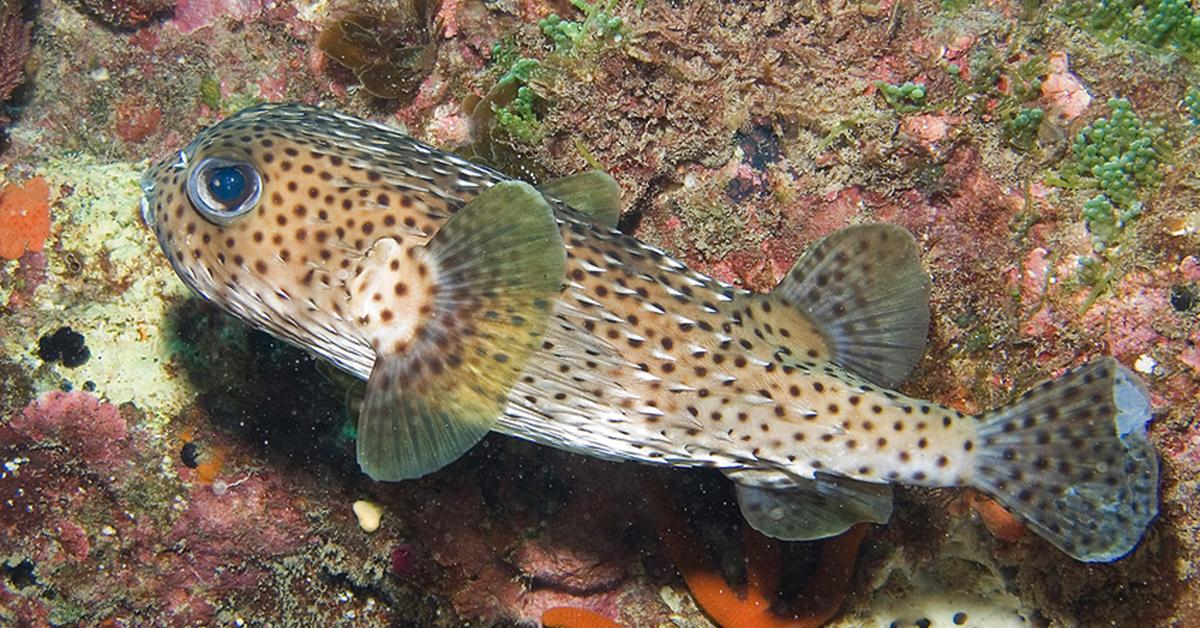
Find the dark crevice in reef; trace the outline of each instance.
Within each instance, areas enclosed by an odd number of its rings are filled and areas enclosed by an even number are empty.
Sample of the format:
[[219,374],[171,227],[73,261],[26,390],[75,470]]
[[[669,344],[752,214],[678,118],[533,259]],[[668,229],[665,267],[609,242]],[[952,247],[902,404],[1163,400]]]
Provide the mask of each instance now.
[[38,585],[38,580],[35,571],[35,564],[28,559],[22,559],[19,563],[13,564],[6,562],[0,565],[0,571],[2,571],[5,579],[11,588],[15,590],[20,590]]
[[353,465],[353,393],[361,384],[303,351],[253,329],[197,299],[189,299],[174,307],[168,317],[168,326],[174,341],[179,343],[184,375],[197,392],[194,416],[203,423],[189,426],[199,435],[206,429],[221,430],[275,464],[311,468],[314,463],[337,470],[342,478],[359,477]]

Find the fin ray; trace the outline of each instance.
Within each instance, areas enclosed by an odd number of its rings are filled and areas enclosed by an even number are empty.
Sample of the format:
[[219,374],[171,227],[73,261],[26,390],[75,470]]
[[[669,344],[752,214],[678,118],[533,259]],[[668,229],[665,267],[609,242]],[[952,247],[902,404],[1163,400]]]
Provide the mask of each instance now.
[[892,512],[892,489],[890,485],[867,483],[841,477],[819,474],[812,480],[798,480],[796,484],[785,488],[748,486],[744,484],[736,484],[738,503],[744,517],[753,528],[770,537],[790,541],[811,541],[840,535],[854,525],[863,522],[886,523]]
[[564,177],[542,184],[539,188],[546,196],[560,201],[569,207],[587,216],[597,223],[610,228],[616,227],[621,215],[621,191],[615,180],[605,172],[598,170],[589,170]]
[[809,248],[770,297],[784,300],[809,316],[824,336],[835,363],[879,385],[894,386],[904,379],[920,359],[924,350],[929,322],[929,280],[920,263],[916,243],[907,231],[895,225],[870,224],[850,227],[829,235]]
[[1152,418],[1149,397],[1138,377],[1110,357],[1095,360],[1037,387],[1009,405],[982,416],[972,484],[992,496],[1044,538],[1078,560],[1100,563],[1115,560],[1133,550],[1157,512],[1159,471],[1154,450],[1146,435],[1146,423]]
[[522,182],[504,182],[491,187],[465,206],[443,226],[425,248],[411,249],[408,264],[395,264],[385,253],[371,268],[379,279],[364,281],[355,297],[361,311],[370,311],[378,301],[371,297],[382,280],[391,296],[392,273],[424,269],[418,274],[429,279],[424,290],[404,290],[409,299],[422,299],[423,315],[415,302],[408,310],[414,314],[407,330],[400,324],[381,326],[373,340],[379,357],[370,377],[359,424],[357,451],[359,464],[372,479],[392,481],[419,477],[446,465],[479,441],[497,422],[511,388],[540,343],[565,271],[565,251],[552,208],[534,188]]

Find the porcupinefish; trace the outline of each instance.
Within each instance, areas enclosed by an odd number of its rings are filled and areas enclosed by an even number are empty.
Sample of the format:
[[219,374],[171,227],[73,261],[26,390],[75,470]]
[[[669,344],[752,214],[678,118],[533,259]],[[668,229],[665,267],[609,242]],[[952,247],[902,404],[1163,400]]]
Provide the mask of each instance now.
[[892,511],[891,485],[972,486],[999,501],[1043,538],[1081,561],[1112,561],[1132,551],[1157,513],[1158,462],[1145,430],[1151,415],[1149,396],[1139,378],[1109,356],[1093,360],[1027,392],[1007,405],[976,417],[892,390],[920,360],[929,324],[929,284],[911,234],[895,225],[871,224],[848,227],[813,244],[771,294],[750,293],[695,272],[669,255],[616,229],[620,193],[611,177],[592,170],[536,188],[416,141],[387,126],[308,106],[288,104],[251,107],[204,131],[179,153],[151,167],[143,177],[143,215],[178,275],[198,294],[248,323],[324,358],[369,383],[359,418],[356,454],[361,468],[374,480],[394,481],[425,476],[457,458],[493,430],[549,446],[613,460],[720,469],[736,483],[739,505],[750,525],[777,539],[815,539],[837,534],[858,521],[885,522]]

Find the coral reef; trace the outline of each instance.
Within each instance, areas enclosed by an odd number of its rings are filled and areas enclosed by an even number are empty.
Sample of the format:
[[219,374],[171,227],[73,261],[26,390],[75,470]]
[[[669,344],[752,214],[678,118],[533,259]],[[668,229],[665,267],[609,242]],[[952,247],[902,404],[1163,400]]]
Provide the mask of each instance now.
[[316,43],[321,51],[357,77],[365,91],[380,98],[402,100],[406,104],[416,96],[417,89],[433,69],[436,47],[427,34],[432,31],[433,1],[412,0],[389,8],[381,8],[378,15],[357,10],[329,22],[323,29]]
[[[24,3],[20,0],[0,0],[0,39],[4,44],[0,49],[0,106],[4,105],[23,82],[25,77],[25,65],[31,51],[30,47],[32,28],[32,23],[26,22],[22,13]],[[0,130],[4,127],[8,119],[0,109]]]
[[89,13],[108,26],[126,29],[137,27],[151,19],[168,11],[174,7],[176,0],[78,0],[83,8]]
[[[893,522],[866,531],[835,625],[1198,624],[1200,493],[1200,307],[1200,225],[1196,9],[1176,0],[1149,1],[792,3],[781,0],[588,2],[288,3],[257,0],[181,0],[158,20],[142,8],[170,3],[1,0],[0,100],[14,120],[0,149],[0,176],[9,185],[39,180],[32,227],[14,230],[10,208],[0,216],[0,456],[0,603],[0,623],[474,625],[550,624],[710,625],[686,573],[769,600],[774,562],[746,564],[732,494],[720,475],[675,472],[669,497],[685,511],[690,553],[716,559],[696,570],[663,547],[653,505],[636,469],[491,437],[449,469],[417,482],[378,486],[353,466],[353,418],[362,386],[189,298],[138,217],[138,180],[145,163],[186,145],[198,129],[243,106],[263,100],[316,102],[406,128],[410,134],[535,181],[597,166],[611,172],[624,190],[621,229],[669,251],[700,271],[750,289],[770,290],[809,243],[847,224],[888,220],[914,232],[933,280],[929,350],[904,390],[974,413],[998,405],[1039,380],[1093,356],[1109,352],[1147,379],[1156,409],[1151,436],[1163,458],[1162,515],[1135,553],[1113,565],[1077,565],[1020,528],[990,501],[963,491],[899,490]],[[818,561],[815,545],[781,544],[778,597],[795,600]],[[40,342],[66,326],[84,336],[90,357],[77,366],[39,357]],[[382,514],[373,533],[361,529],[352,504],[374,503]],[[735,609],[749,597],[718,598]]]

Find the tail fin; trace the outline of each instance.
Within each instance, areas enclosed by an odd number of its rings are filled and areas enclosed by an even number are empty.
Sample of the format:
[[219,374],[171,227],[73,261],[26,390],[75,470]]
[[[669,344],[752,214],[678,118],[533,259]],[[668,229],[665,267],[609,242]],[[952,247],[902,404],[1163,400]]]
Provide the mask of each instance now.
[[1109,562],[1124,556],[1134,548],[1157,513],[1159,474],[1157,457],[1146,435],[1146,424],[1151,418],[1150,399],[1140,379],[1110,356],[1090,362],[1028,392],[1012,404],[983,415],[972,482],[975,487],[991,495],[1045,539],[1080,561]]

